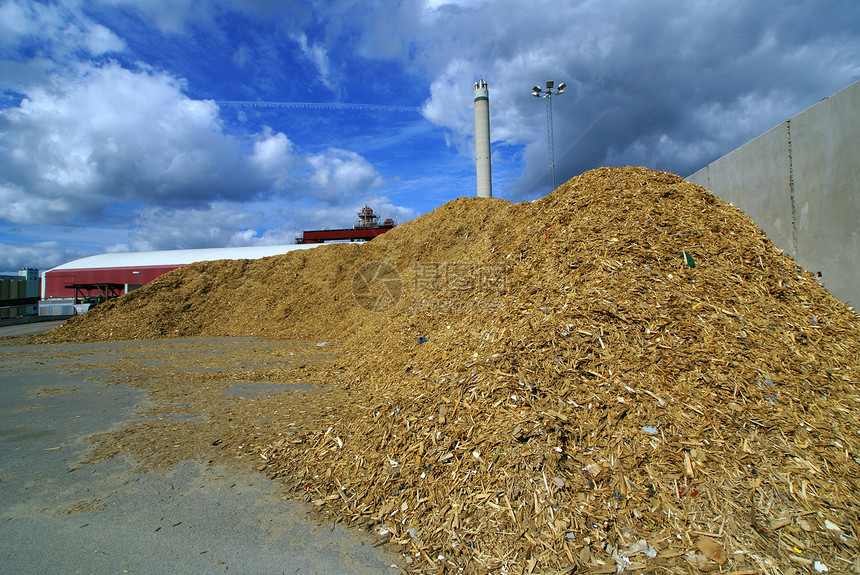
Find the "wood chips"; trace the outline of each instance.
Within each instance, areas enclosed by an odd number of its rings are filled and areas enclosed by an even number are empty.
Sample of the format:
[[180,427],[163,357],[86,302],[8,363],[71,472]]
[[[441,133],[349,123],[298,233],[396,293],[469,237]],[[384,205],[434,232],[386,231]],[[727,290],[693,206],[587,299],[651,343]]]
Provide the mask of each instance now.
[[580,175],[538,201],[514,205],[499,199],[461,198],[363,245],[331,245],[257,261],[200,263],[181,268],[128,295],[98,307],[50,333],[45,342],[225,335],[327,342],[336,357],[325,371],[342,394],[330,396],[340,417],[297,434],[249,437],[255,463],[320,509],[346,523],[375,530],[381,543],[402,551],[407,571],[433,573],[582,573],[659,572],[807,573],[860,571],[858,555],[860,444],[860,320],[768,239],[745,214],[675,175],[638,168],[603,168]]

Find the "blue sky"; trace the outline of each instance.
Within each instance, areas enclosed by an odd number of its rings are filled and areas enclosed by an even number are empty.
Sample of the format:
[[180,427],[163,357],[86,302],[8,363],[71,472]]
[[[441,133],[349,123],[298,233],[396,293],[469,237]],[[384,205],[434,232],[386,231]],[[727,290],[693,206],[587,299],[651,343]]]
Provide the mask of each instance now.
[[[455,198],[475,195],[473,85],[480,77],[489,82],[494,195],[516,201],[533,199],[549,192],[545,101],[530,97],[530,87],[552,80],[569,85],[563,96],[552,99],[557,183],[602,165],[641,165],[686,175],[860,78],[860,5],[856,1],[528,0],[277,1],[273,0],[0,0],[0,272],[33,266],[43,270],[80,257],[107,252],[291,243],[300,230],[353,225],[355,212],[364,204],[402,223]],[[263,102],[260,107],[227,102]]]

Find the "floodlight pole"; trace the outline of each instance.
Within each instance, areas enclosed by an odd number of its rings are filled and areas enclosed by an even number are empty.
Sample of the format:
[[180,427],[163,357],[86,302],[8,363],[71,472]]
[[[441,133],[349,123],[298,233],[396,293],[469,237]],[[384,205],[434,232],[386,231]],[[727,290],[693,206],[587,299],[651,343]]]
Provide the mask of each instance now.
[[545,90],[535,85],[532,89],[532,95],[536,97],[542,97],[546,99],[547,115],[547,129],[548,141],[549,163],[549,171],[550,191],[555,190],[556,186],[555,171],[554,148],[552,111],[552,95],[561,95],[566,87],[565,83],[559,84],[558,88],[554,88],[554,81],[547,81]]

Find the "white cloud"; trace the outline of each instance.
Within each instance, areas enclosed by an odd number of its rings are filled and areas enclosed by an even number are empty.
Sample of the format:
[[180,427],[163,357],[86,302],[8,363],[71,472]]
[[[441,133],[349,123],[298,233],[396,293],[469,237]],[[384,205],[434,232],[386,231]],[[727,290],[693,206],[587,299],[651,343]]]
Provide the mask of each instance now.
[[[297,22],[304,22],[311,11],[311,6],[306,6],[304,2],[276,0],[91,0],[97,4],[126,8],[130,8],[145,20],[151,23],[163,33],[177,35],[185,34],[191,25],[204,24],[208,26],[217,25],[214,16],[224,14],[233,11],[266,19],[270,19],[279,14]],[[290,27],[295,23],[289,22]]]
[[260,173],[268,175],[272,186],[276,189],[282,189],[292,182],[298,181],[297,173],[301,168],[301,160],[296,155],[293,143],[282,133],[273,133],[270,128],[265,128],[254,143],[251,162]]
[[309,44],[307,35],[303,32],[292,35],[292,39],[299,47],[304,56],[314,65],[318,72],[319,76],[318,81],[332,90],[333,86],[328,86],[332,81],[332,77],[329,58],[326,49],[323,45],[317,43]]
[[0,5],[0,46],[10,46],[16,44],[22,36],[26,36],[32,34],[36,34],[39,30],[39,26],[33,13],[35,7],[22,5],[19,1],[9,0]]
[[14,272],[24,268],[35,268],[43,271],[84,255],[69,248],[62,242],[52,240],[48,241],[35,242],[27,245],[20,245],[0,244],[0,270],[4,273]]
[[93,57],[112,52],[119,52],[125,50],[125,44],[119,37],[106,27],[93,21],[82,13],[74,3],[64,3],[46,4],[21,0],[7,0],[0,5],[0,47],[12,47],[23,41],[30,42],[38,40],[38,52],[41,56],[49,58],[57,64],[62,64],[74,60],[78,51],[83,51]]
[[236,49],[233,54],[232,58],[232,62],[241,68],[246,66],[250,60],[252,56],[252,50],[247,44],[243,42]]
[[125,48],[125,42],[103,25],[99,24],[90,23],[81,32],[82,38],[91,56],[96,56],[113,52],[122,52]]
[[457,6],[461,7],[478,6],[486,3],[490,0],[426,0],[424,5],[426,11],[434,11],[446,6]]
[[97,0],[101,4],[117,6],[130,6],[147,19],[151,21],[160,29],[165,32],[177,34],[184,31],[187,22],[202,18],[208,18],[209,9],[213,7],[213,3],[196,0]]
[[465,135],[474,133],[473,93],[468,87],[473,75],[470,64],[462,60],[456,59],[450,62],[444,72],[434,79],[430,87],[430,96],[421,109],[422,113],[427,119],[435,124],[443,126],[458,134]]
[[[256,223],[256,217],[243,206],[230,203],[213,203],[202,208],[180,209],[146,208],[141,212],[130,237],[128,247],[133,251],[143,251],[181,248],[186,249],[226,246],[227,247],[250,245],[257,232],[251,227]],[[116,246],[118,251],[125,246]]]
[[313,170],[313,174],[310,178],[309,182],[314,189],[314,195],[319,199],[332,203],[347,201],[351,198],[365,196],[373,189],[382,185],[384,180],[368,161],[353,151],[334,149],[329,149],[323,154],[314,155],[308,158],[308,162]]
[[0,143],[0,192],[7,196],[25,190],[24,197],[17,200],[22,210],[0,216],[16,222],[55,222],[92,221],[104,217],[116,206],[151,202],[165,206],[190,205],[215,199],[248,198],[268,191],[271,182],[282,178],[283,167],[277,165],[278,160],[287,161],[283,153],[274,158],[273,143],[280,140],[282,149],[286,141],[283,135],[269,135],[270,143],[261,142],[255,156],[245,155],[240,142],[222,132],[217,107],[212,101],[194,101],[183,94],[181,81],[154,71],[130,71],[113,63],[98,68],[82,67],[77,74],[55,77],[52,86],[32,88],[20,106],[0,111],[0,128],[5,136]]

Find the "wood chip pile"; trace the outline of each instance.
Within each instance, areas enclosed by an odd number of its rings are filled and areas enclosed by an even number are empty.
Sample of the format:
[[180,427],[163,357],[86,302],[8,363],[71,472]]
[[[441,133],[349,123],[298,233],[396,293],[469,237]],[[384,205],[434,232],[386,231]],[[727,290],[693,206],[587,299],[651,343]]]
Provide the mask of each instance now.
[[587,573],[642,572],[859,573],[860,478],[860,319],[773,245],[745,214],[674,175],[637,168],[601,168],[574,178],[540,201],[518,204],[475,198],[457,199],[362,246],[328,246],[253,262],[217,262],[184,267],[51,333],[52,340],[125,339],[196,335],[258,335],[338,343],[332,383],[349,391],[338,421],[282,439],[258,442],[253,451],[272,476],[280,477],[309,501],[344,521],[376,530],[382,542],[404,551],[407,569],[418,572]]

